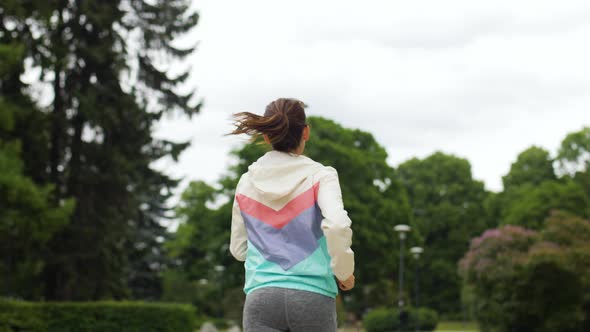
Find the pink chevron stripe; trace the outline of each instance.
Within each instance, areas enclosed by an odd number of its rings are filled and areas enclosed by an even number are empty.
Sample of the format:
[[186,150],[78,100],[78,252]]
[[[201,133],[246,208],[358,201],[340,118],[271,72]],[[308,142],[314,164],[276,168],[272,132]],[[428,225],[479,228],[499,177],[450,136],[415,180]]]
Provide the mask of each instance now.
[[275,228],[280,229],[282,228],[303,211],[311,207],[315,204],[317,198],[317,194],[319,190],[319,182],[293,199],[278,211],[271,208],[253,199],[242,194],[237,194],[236,198],[242,212],[247,214]]

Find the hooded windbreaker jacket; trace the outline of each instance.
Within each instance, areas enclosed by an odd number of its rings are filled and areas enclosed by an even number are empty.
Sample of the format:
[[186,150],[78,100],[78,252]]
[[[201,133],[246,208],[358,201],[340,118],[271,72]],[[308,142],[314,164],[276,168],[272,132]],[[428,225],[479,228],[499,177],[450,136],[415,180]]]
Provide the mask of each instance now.
[[250,166],[237,185],[232,214],[230,251],[237,260],[244,261],[246,275],[244,290],[247,294],[256,289],[263,287],[279,287],[311,291],[335,298],[339,290],[333,276],[343,281],[354,273],[354,254],[350,247],[352,239],[351,221],[343,207],[341,191],[336,170],[316,162],[305,156],[275,151],[267,153]]

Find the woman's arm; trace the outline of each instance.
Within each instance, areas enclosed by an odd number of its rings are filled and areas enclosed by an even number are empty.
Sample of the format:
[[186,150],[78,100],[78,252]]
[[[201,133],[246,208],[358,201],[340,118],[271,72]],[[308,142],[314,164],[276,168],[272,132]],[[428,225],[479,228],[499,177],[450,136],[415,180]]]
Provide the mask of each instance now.
[[353,275],[354,269],[354,253],[351,248],[352,238],[351,221],[343,205],[342,196],[337,173],[335,169],[331,167],[326,167],[326,174],[320,178],[320,184],[317,201],[323,216],[321,227],[327,240],[328,252],[331,258],[331,267],[335,276],[342,281],[346,280]]
[[239,261],[245,261],[246,257],[247,247],[247,234],[243,218],[240,211],[239,205],[237,201],[234,196],[234,201],[232,211],[231,231],[230,242],[230,251],[233,256]]

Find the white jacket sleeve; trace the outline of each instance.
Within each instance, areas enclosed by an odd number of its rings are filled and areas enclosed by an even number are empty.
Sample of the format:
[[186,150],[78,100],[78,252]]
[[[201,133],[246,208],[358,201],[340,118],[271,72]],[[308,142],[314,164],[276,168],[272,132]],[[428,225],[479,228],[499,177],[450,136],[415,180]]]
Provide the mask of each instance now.
[[233,256],[239,261],[245,261],[246,257],[247,247],[247,234],[243,218],[241,214],[237,199],[234,198],[234,201],[232,211],[231,229],[230,242],[230,251]]
[[343,206],[341,190],[336,170],[331,167],[326,167],[326,174],[320,178],[320,183],[318,195],[318,204],[322,212],[323,218],[321,226],[327,241],[328,252],[331,258],[331,267],[335,276],[340,280],[345,280],[353,274],[354,270],[354,253],[351,248],[352,238],[351,221]]

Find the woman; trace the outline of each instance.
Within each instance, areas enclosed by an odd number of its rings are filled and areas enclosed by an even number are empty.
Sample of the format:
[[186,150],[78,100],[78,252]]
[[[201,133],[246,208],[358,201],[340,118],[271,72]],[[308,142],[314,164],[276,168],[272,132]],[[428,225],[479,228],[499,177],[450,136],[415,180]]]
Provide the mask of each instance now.
[[263,117],[247,112],[235,114],[236,128],[231,134],[246,134],[256,137],[262,136],[273,149],[250,166],[237,185],[232,217],[230,251],[237,260],[245,262],[246,277],[244,290],[247,295],[244,310],[243,327],[245,332],[256,331],[328,332],[336,331],[336,313],[335,298],[339,289],[348,290],[354,288],[354,254],[350,247],[352,238],[351,222],[343,206],[340,187],[336,170],[316,162],[302,155],[310,135],[302,101],[281,98],[269,104]]

